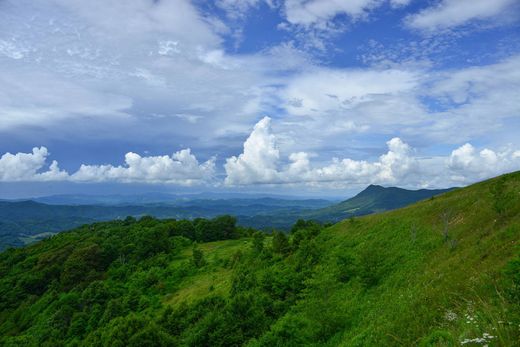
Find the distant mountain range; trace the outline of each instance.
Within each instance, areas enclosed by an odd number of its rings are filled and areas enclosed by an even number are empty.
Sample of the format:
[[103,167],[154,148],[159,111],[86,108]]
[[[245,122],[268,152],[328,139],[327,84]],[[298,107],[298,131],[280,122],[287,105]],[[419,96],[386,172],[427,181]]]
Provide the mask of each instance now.
[[248,196],[232,194],[227,199],[220,195],[203,194],[191,195],[175,195],[158,193],[126,196],[121,195],[105,196],[71,195],[58,195],[23,201],[0,201],[0,249],[11,246],[17,247],[84,224],[100,221],[120,219],[130,216],[138,217],[146,215],[150,215],[161,218],[191,219],[201,217],[210,218],[220,215],[227,214],[236,216],[240,225],[263,229],[280,229],[287,230],[299,219],[307,219],[333,223],[346,218],[394,209],[443,193],[450,190],[409,190],[393,187],[387,188],[371,185],[354,197],[339,203],[322,199],[285,199],[269,196]]
[[[334,201],[319,199],[291,200],[269,197],[252,198],[208,199],[193,199],[154,195],[150,200],[151,196],[106,196],[55,196],[22,201],[0,201],[0,250],[9,246],[19,246],[39,240],[52,234],[90,223],[124,218],[128,216],[140,217],[146,215],[162,218],[191,219],[201,217],[209,218],[226,214],[237,216],[240,222],[244,218],[243,225],[251,226],[254,220],[249,221],[250,217],[259,215],[280,216],[288,215],[295,216],[302,212],[321,208],[331,205]],[[157,201],[158,198],[169,199],[165,201]],[[266,227],[271,227],[275,224],[267,224]],[[287,227],[288,223],[280,223]]]
[[315,203],[329,205],[333,199],[317,199],[284,195],[270,194],[227,193],[225,192],[205,192],[190,194],[178,194],[153,192],[142,194],[126,194],[100,195],[78,194],[64,194],[39,197],[30,199],[31,200],[47,204],[58,205],[131,205],[156,204],[187,205],[199,200],[209,200],[213,201],[230,200],[236,201],[241,200],[246,201],[264,199],[269,202],[278,201],[285,205],[288,200],[290,204],[305,205],[309,202],[312,207]]

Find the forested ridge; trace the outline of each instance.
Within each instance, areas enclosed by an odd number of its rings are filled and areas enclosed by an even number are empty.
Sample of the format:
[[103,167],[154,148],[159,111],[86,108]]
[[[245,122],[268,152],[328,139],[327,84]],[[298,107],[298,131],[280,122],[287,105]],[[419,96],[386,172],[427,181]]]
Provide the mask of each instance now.
[[91,224],[59,234],[29,246],[0,253],[0,346],[392,346],[517,346],[520,335],[520,173],[517,172],[438,196],[399,210],[346,220],[332,226],[324,226],[312,221],[299,220],[288,234],[276,232],[268,234],[236,226],[235,217],[223,216],[213,219],[161,220],[149,217]]

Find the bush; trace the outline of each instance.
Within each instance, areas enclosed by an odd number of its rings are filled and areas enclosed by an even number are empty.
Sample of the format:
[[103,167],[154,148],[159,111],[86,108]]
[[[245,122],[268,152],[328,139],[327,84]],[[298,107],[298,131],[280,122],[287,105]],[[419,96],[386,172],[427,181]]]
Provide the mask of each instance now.
[[195,244],[193,248],[192,255],[192,260],[195,267],[199,268],[203,267],[206,263],[203,252],[199,249],[197,245]]

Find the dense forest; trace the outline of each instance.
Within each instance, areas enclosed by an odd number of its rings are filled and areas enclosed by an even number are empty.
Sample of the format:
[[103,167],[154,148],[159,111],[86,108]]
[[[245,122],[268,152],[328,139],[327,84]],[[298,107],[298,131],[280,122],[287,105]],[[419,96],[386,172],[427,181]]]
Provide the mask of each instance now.
[[235,217],[223,216],[213,219],[161,220],[149,217],[91,224],[59,234],[29,246],[0,253],[0,346],[380,346],[516,346],[520,338],[520,177],[517,172],[428,199],[403,209],[346,220],[331,226],[300,219],[287,234],[279,232],[268,234],[236,226]]

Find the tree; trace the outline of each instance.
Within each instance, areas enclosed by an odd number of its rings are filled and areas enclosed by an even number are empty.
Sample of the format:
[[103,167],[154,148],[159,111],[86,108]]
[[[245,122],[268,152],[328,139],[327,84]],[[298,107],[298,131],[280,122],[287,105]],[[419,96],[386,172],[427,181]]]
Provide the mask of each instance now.
[[216,218],[212,220],[213,225],[214,224],[213,228],[218,234],[218,239],[231,239],[236,238],[237,234],[236,227],[236,218],[228,215],[224,215]]
[[73,251],[64,264],[64,268],[61,274],[61,283],[66,287],[71,287],[83,282],[89,282],[97,277],[98,271],[102,270],[103,266],[103,257],[101,249],[98,244],[90,244]]
[[138,235],[136,244],[137,246],[136,252],[139,259],[145,259],[152,256],[162,252],[168,252],[171,248],[171,243],[168,237],[168,231],[159,225],[152,227],[143,229]]
[[181,220],[173,223],[171,224],[169,232],[170,236],[182,236],[192,240],[196,240],[195,228],[193,224],[190,220]]
[[290,247],[287,236],[284,233],[276,231],[273,234],[272,244],[273,250],[273,251],[280,254],[285,255],[289,253]]

